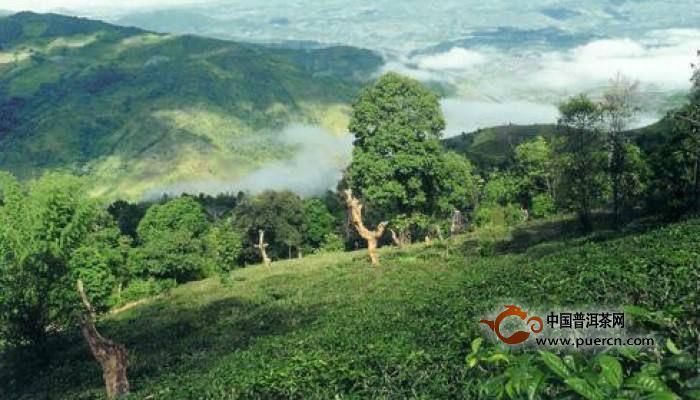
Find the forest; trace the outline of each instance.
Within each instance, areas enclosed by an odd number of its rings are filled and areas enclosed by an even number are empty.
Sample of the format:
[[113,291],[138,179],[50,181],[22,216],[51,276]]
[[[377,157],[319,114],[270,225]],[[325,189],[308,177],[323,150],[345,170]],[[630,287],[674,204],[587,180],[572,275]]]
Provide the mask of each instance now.
[[[354,136],[352,159],[336,189],[318,197],[302,197],[290,191],[182,195],[143,202],[111,201],[91,196],[84,178],[53,171],[31,181],[0,173],[0,397],[10,399],[132,397],[137,398],[463,398],[698,398],[697,355],[698,250],[700,199],[700,69],[695,65],[688,101],[650,129],[631,129],[637,114],[637,83],[621,74],[612,77],[604,96],[576,95],[560,103],[558,125],[505,150],[498,166],[471,159],[440,141],[446,126],[437,95],[418,81],[390,72],[367,85],[354,100],[348,129]],[[470,324],[497,299],[509,296],[563,305],[600,303],[622,305],[644,327],[663,336],[660,349],[567,354],[544,351],[510,351],[484,341]],[[354,335],[370,336],[373,344],[353,360]],[[520,278],[507,281],[498,277],[507,272]]]

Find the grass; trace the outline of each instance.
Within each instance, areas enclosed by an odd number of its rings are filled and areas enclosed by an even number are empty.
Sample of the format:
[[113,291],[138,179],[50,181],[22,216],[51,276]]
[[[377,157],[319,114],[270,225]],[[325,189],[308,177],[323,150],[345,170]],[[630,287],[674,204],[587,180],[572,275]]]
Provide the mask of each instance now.
[[[483,335],[477,320],[509,301],[533,307],[617,306],[634,305],[661,312],[678,324],[655,328],[685,349],[696,349],[697,321],[687,319],[697,301],[700,221],[693,220],[680,224],[638,232],[559,237],[553,234],[569,225],[552,222],[521,227],[498,246],[494,256],[477,256],[478,233],[460,238],[446,257],[443,247],[419,245],[404,250],[382,249],[382,267],[370,268],[363,252],[323,254],[296,260],[275,262],[271,268],[255,266],[235,271],[225,279],[215,278],[183,285],[164,295],[110,316],[100,324],[104,334],[127,345],[130,353],[130,376],[134,399],[341,398],[473,398],[479,396],[479,382],[499,370],[468,369],[465,362],[472,340]],[[77,333],[67,333],[53,344],[55,351],[49,364],[39,367],[25,359],[14,365],[7,354],[4,367],[18,367],[2,399],[98,399],[103,395],[100,371]]]

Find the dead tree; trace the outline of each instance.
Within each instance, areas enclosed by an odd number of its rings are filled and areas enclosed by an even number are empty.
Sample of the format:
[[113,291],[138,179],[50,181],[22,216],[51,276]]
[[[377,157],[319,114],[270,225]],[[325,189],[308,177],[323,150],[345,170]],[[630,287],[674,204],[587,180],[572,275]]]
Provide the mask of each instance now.
[[371,231],[366,228],[362,220],[362,210],[363,206],[357,198],[353,197],[351,188],[344,191],[346,203],[352,223],[358,233],[363,239],[367,241],[368,251],[372,265],[379,265],[379,258],[377,253],[378,241],[381,238],[388,223],[386,221],[379,224],[375,230]]
[[464,230],[464,219],[461,212],[459,210],[455,210],[453,214],[452,219],[450,231],[450,236],[454,236],[460,233]]
[[101,364],[107,395],[109,399],[115,399],[129,394],[129,383],[127,377],[127,354],[126,349],[123,345],[116,343],[101,336],[97,330],[95,324],[95,312],[85,293],[82,281],[78,280],[77,285],[78,292],[87,311],[81,318],[80,325],[82,334],[87,342],[94,357]]
[[401,249],[402,247],[403,249],[403,244],[396,233],[395,230],[391,229],[390,230],[392,240],[397,247]]
[[263,263],[264,265],[269,266],[271,265],[271,260],[268,256],[266,252],[266,248],[269,246],[264,240],[264,234],[265,234],[264,230],[259,230],[259,240],[258,244],[254,245],[255,248],[259,249]]

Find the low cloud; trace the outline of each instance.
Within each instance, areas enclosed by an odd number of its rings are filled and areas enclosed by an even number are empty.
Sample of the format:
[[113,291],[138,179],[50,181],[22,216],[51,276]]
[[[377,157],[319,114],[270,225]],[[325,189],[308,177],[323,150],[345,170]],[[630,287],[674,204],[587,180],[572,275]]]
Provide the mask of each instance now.
[[239,179],[231,180],[212,180],[180,183],[146,193],[145,199],[161,198],[164,194],[175,196],[185,193],[196,194],[202,193],[214,195],[220,193],[235,193],[242,191],[255,194],[267,190],[289,190],[304,196],[310,196],[324,193],[326,190],[335,188],[351,158],[353,137],[349,135],[337,136],[319,127],[307,125],[291,125],[279,134],[280,144],[290,146],[296,149],[295,155],[290,159],[273,162]]
[[456,47],[446,52],[434,55],[423,56],[418,59],[417,64],[420,69],[435,70],[462,70],[471,68],[487,61],[487,57],[484,55],[476,51]]
[[683,90],[689,87],[690,70],[689,66],[700,42],[700,30],[671,30],[667,31],[655,31],[637,41],[627,38],[595,41],[562,53],[557,52],[544,54],[541,59],[541,68],[532,75],[532,83],[551,89],[573,88],[582,89],[595,86],[605,82],[618,71],[634,79],[638,80],[644,85],[666,90]]
[[555,123],[559,114],[557,108],[552,105],[524,101],[492,102],[466,100],[454,98],[442,100],[442,107],[447,123],[445,137],[455,136],[464,132],[469,133],[480,129],[499,125],[518,124],[551,123]]
[[30,10],[35,11],[44,12],[62,9],[69,9],[78,11],[93,10],[113,10],[118,11],[164,7],[200,5],[206,3],[206,0],[128,0],[117,2],[110,0],[3,0],[0,8],[16,11]]

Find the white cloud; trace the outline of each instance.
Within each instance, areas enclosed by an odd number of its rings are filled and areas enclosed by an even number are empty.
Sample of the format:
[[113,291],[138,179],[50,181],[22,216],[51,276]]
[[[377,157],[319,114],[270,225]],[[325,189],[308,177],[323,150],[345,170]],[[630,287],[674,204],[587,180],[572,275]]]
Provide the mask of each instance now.
[[542,56],[541,69],[532,76],[534,84],[553,89],[565,88],[578,89],[604,84],[613,75],[618,72],[640,81],[644,85],[651,85],[663,90],[682,90],[688,88],[691,71],[689,66],[700,42],[700,30],[670,30],[662,33],[657,31],[650,35],[637,40],[625,39],[601,40],[592,42],[564,53],[549,53]]
[[488,60],[486,56],[476,51],[456,47],[446,52],[434,55],[424,56],[420,57],[417,62],[419,68],[430,70],[464,70],[484,63]]
[[297,149],[293,158],[270,163],[238,179],[230,180],[203,180],[187,182],[181,182],[147,192],[143,198],[150,199],[160,198],[165,194],[174,196],[186,193],[194,194],[203,193],[211,194],[226,193],[235,193],[242,191],[257,193],[267,190],[289,190],[304,196],[323,194],[327,190],[335,188],[351,158],[353,137],[349,134],[338,136],[316,126],[304,125],[291,125],[279,133],[279,142]]
[[552,105],[523,101],[508,101],[498,103],[494,102],[466,100],[454,98],[442,100],[442,107],[447,123],[445,137],[455,136],[463,132],[473,132],[480,128],[485,128],[499,125],[518,124],[555,123],[558,116],[558,109]]
[[113,0],[3,0],[0,4],[0,9],[16,11],[23,11],[28,10],[40,12],[45,12],[60,9],[71,9],[76,11],[95,10],[118,10],[163,7],[184,6],[206,3],[206,0],[124,0],[117,2]]

